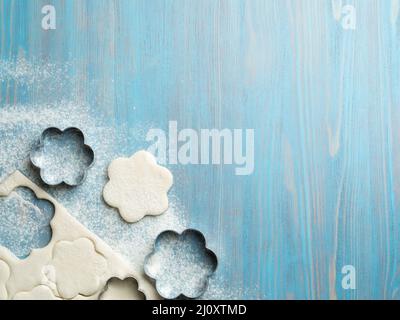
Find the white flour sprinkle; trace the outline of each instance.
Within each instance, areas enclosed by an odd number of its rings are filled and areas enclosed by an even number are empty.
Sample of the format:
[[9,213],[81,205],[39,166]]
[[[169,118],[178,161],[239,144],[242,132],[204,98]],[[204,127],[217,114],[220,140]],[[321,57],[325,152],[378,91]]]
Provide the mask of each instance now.
[[[21,58],[14,62],[0,60],[0,85],[13,81],[31,95],[35,95],[36,104],[29,103],[0,105],[0,181],[16,170],[20,170],[59,201],[79,221],[96,234],[134,265],[138,272],[142,271],[145,256],[151,252],[155,237],[164,230],[174,230],[180,232],[188,227],[185,211],[173,189],[169,194],[170,208],[166,213],[156,217],[146,217],[137,223],[128,224],[123,221],[117,211],[107,206],[102,199],[102,191],[107,179],[106,170],[111,161],[120,156],[129,156],[143,147],[146,133],[151,125],[145,125],[117,130],[97,115],[93,116],[93,108],[80,101],[69,90],[65,100],[59,100],[60,93],[74,85],[74,79],[67,76],[68,65],[59,66],[54,64],[33,63]],[[82,185],[75,188],[62,187],[47,187],[41,184],[38,174],[29,162],[29,152],[38,139],[43,130],[51,126],[55,126],[61,129],[73,126],[80,128],[85,135],[86,143],[92,147],[95,153],[95,164],[89,171],[87,179]],[[210,288],[205,297],[217,299],[231,296],[226,289],[233,286],[224,283],[220,278],[210,281]],[[126,134],[118,134],[118,132],[129,132],[131,138],[128,144]],[[132,148],[133,142],[138,148]],[[46,87],[45,83],[53,85]],[[240,290],[234,290],[238,294]]]
[[19,85],[35,86],[36,87],[56,81],[58,86],[60,85],[63,78],[66,79],[66,74],[67,76],[69,64],[63,64],[62,66],[52,63],[40,62],[42,63],[33,63],[27,60],[23,57],[18,57],[16,61],[4,60],[0,60],[0,82],[12,81]]
[[[46,190],[65,206],[72,215],[134,263],[136,267],[141,268],[143,259],[150,251],[153,241],[160,232],[166,229],[182,230],[185,224],[182,210],[177,204],[177,199],[171,194],[171,206],[168,212],[154,219],[145,218],[140,222],[130,225],[125,223],[121,220],[117,211],[107,207],[102,198],[102,190],[106,181],[106,170],[109,163],[121,152],[118,148],[119,142],[124,137],[118,137],[114,129],[98,125],[90,116],[88,108],[84,105],[66,102],[62,102],[56,105],[28,105],[6,106],[0,110],[0,177],[3,179],[17,169],[20,170]],[[70,188],[62,186],[49,188],[41,184],[36,171],[30,166],[28,154],[31,148],[37,141],[42,131],[49,126],[55,126],[61,128],[72,126],[82,129],[87,138],[86,142],[94,149],[96,158],[94,166],[89,170],[88,178],[83,185],[76,188]]]

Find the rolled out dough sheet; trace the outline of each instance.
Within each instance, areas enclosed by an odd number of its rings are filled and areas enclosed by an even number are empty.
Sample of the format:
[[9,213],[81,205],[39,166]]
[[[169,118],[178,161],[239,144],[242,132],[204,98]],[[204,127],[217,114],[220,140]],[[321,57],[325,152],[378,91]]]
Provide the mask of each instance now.
[[32,250],[31,254],[25,259],[19,259],[7,248],[0,246],[0,299],[98,299],[101,293],[105,290],[107,282],[111,279],[116,278],[120,279],[133,278],[137,280],[138,290],[143,293],[146,298],[151,300],[160,298],[151,282],[144,273],[138,273],[123,259],[117,254],[102,240],[88,230],[69,214],[66,209],[48,194],[36,185],[21,173],[17,171],[0,184],[0,197],[8,197],[13,190],[19,187],[25,187],[31,189],[35,194],[37,198],[47,200],[55,206],[55,214],[50,224],[52,229],[52,239],[46,247]]

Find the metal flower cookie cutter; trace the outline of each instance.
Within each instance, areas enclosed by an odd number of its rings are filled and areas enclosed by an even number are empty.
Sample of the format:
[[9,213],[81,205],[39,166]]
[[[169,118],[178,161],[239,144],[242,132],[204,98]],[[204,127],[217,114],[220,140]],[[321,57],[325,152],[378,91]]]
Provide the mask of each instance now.
[[207,290],[209,279],[214,273],[217,268],[218,262],[216,255],[206,247],[206,241],[203,234],[198,230],[188,229],[180,234],[174,231],[163,231],[157,238],[155,242],[153,252],[148,255],[145,260],[144,269],[145,273],[151,278],[155,280],[156,288],[159,294],[164,298],[168,299],[185,298],[194,299],[199,297]]
[[85,139],[84,135],[80,129],[73,127],[62,130],[54,127],[50,127],[43,132],[38,143],[33,149],[30,155],[30,159],[33,165],[39,169],[41,178],[46,185],[55,186],[64,183],[69,186],[76,186],[82,184],[86,178],[87,172],[94,162],[94,153],[91,147],[85,144]]
[[108,280],[98,298],[100,300],[146,300],[146,296],[144,294],[139,288],[139,284],[136,278],[132,276],[128,276],[124,278],[118,277],[116,276],[109,279]]

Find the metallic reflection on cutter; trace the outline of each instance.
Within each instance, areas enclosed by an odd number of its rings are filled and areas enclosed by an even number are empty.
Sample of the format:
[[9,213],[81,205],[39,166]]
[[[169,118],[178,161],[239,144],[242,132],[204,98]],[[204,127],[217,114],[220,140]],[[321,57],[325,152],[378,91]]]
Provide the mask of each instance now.
[[214,273],[218,265],[218,260],[215,254],[206,247],[206,241],[203,234],[197,230],[187,229],[181,234],[170,230],[162,232],[157,238],[154,245],[153,252],[146,257],[144,267],[145,273],[151,278],[155,280],[156,288],[158,292],[162,297],[167,299],[186,298],[193,299],[198,298],[207,290],[209,279]]
[[85,144],[85,140],[84,135],[80,129],[72,127],[62,130],[54,127],[50,127],[43,132],[38,143],[33,149],[30,155],[31,162],[35,167],[39,169],[42,181],[48,185],[53,186],[59,185],[63,183],[69,186],[77,186],[83,183],[86,178],[88,170],[94,164],[94,153],[91,147]]

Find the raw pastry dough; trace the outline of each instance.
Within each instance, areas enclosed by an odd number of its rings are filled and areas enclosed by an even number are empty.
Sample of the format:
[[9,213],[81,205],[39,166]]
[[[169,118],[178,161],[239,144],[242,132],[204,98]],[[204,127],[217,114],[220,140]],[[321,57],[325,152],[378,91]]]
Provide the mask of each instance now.
[[57,286],[59,293],[64,297],[70,299],[80,294],[87,296],[94,294],[99,289],[101,276],[106,272],[107,266],[106,260],[99,254],[95,250],[94,244],[88,238],[81,238],[72,242],[64,241],[58,242],[54,247],[52,265],[54,266]]
[[[147,299],[156,299],[160,298],[150,280],[142,273],[138,273],[98,237],[89,231],[77,221],[54,199],[18,171],[0,184],[0,197],[5,197],[18,187],[26,187],[32,190],[37,198],[49,201],[55,206],[55,213],[51,222],[52,232],[52,239],[46,247],[32,250],[31,254],[25,259],[21,260],[5,247],[0,246],[0,260],[9,266],[10,274],[7,280],[2,279],[7,276],[7,272],[0,270],[0,290],[2,286],[2,282],[6,281],[7,298],[19,298],[24,292],[42,296],[47,289],[42,288],[34,289],[44,284],[53,292],[55,297],[69,299],[72,295],[77,294],[73,299],[98,299],[108,280],[115,277],[122,278],[132,277],[137,280],[139,289]],[[98,284],[87,286],[89,281],[87,273],[79,274],[76,270],[78,263],[88,263],[87,259],[91,259],[96,257],[91,263],[95,268],[98,279]],[[81,253],[75,256],[68,266],[62,267],[60,264],[61,258],[72,254],[71,246],[81,246],[95,250],[90,257],[83,257]],[[69,281],[75,283],[71,287],[65,284],[68,272]],[[76,279],[82,280],[82,285],[76,285]],[[103,266],[106,261],[106,267]]]
[[131,223],[139,221],[146,215],[160,215],[168,209],[168,199],[167,194],[173,183],[173,176],[169,170],[157,164],[154,156],[148,152],[143,150],[137,152],[130,158],[119,158],[113,161],[109,166],[108,173],[110,180],[106,185],[103,192],[103,196],[106,203],[113,207],[118,208],[121,215],[124,220]]

